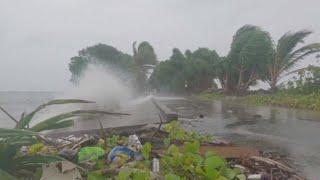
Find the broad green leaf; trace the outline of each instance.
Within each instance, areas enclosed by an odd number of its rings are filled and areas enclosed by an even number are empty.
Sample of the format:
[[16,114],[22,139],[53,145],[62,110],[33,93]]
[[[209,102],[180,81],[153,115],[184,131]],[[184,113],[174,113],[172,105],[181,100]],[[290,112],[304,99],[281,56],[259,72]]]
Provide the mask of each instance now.
[[211,156],[207,158],[206,158],[204,162],[204,165],[205,169],[207,172],[212,170],[215,169],[225,166],[226,163],[225,162],[221,157],[217,156]]
[[187,153],[192,153],[196,154],[199,153],[200,143],[197,141],[193,141],[195,142],[185,142],[184,145],[184,152]]
[[150,158],[150,154],[152,146],[151,143],[148,142],[144,144],[141,150],[142,155],[144,159],[148,160]]
[[80,163],[84,161],[93,160],[99,160],[97,159],[105,154],[104,148],[103,150],[101,147],[83,147],[83,149],[82,147],[78,153],[78,162]]

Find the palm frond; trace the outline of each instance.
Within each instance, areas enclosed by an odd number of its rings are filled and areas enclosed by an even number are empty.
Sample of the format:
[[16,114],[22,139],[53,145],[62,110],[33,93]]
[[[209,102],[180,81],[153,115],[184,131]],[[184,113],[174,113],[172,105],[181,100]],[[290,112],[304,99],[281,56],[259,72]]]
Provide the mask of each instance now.
[[64,161],[65,159],[58,156],[40,155],[27,155],[29,156],[24,156],[16,158],[14,161],[16,168],[23,168],[33,166],[39,166],[47,164],[54,162],[60,161]]
[[289,70],[292,66],[302,59],[307,56],[315,53],[319,53],[320,51],[320,43],[314,43],[305,46],[295,51],[294,54],[291,55],[291,59],[285,64],[281,70],[281,71],[285,71]]
[[309,71],[313,70],[320,69],[320,67],[318,66],[309,65],[309,66],[297,69],[286,74],[284,75],[286,76],[291,74],[305,72],[305,71]]
[[13,176],[5,171],[1,169],[0,170],[0,177],[5,180],[19,180]]
[[33,118],[35,114],[44,108],[51,105],[59,105],[63,104],[78,103],[93,103],[92,101],[88,101],[79,99],[54,99],[56,100],[49,101],[49,102],[39,106],[33,111],[30,113],[22,117],[18,123],[16,124],[15,128],[17,129],[21,129],[26,128],[26,127],[30,122],[32,118]]
[[276,47],[277,53],[277,58],[282,60],[287,59],[289,59],[286,57],[291,55],[290,54],[299,43],[303,43],[304,41],[302,40],[313,32],[306,30],[302,30],[292,33],[293,32],[289,32],[283,35],[278,41],[277,48]]
[[75,111],[69,112],[60,114],[47,119],[37,124],[30,128],[30,130],[37,132],[39,132],[45,130],[50,130],[54,129],[61,128],[62,125],[65,125],[65,127],[68,127],[72,125],[71,121],[63,122],[73,117],[88,115],[102,114],[115,115],[128,115],[130,114],[122,113],[115,113],[103,111],[95,110],[77,110]]
[[18,137],[25,136],[35,136],[39,134],[36,132],[34,132],[26,130],[18,129],[14,129],[0,128],[0,138]]

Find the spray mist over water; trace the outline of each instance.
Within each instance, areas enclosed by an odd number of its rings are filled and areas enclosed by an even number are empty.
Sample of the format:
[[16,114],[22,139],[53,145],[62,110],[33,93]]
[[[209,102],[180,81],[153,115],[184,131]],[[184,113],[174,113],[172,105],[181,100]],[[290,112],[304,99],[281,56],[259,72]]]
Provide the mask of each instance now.
[[133,94],[132,92],[132,88],[120,78],[116,74],[111,68],[105,67],[101,67],[93,65],[89,65],[83,77],[80,81],[78,86],[72,88],[65,93],[65,98],[72,98],[83,99],[92,101],[96,102],[97,108],[104,109],[104,110],[109,109],[115,109],[119,108],[125,104],[131,99]]

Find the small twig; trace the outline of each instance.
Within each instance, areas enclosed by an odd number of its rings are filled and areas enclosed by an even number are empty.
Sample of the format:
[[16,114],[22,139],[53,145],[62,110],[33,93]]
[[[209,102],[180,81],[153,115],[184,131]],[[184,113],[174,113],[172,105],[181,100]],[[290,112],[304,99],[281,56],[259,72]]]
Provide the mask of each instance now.
[[1,110],[11,119],[17,123],[19,122],[10,114],[2,107],[0,105],[0,110]]
[[163,122],[161,115],[159,113],[158,117],[159,115],[160,122],[158,127],[158,131],[154,132],[154,133],[151,138],[151,141],[153,141],[153,139],[157,132],[159,132],[161,129]]
[[85,138],[80,139],[80,141],[78,141],[78,143],[71,147],[73,148],[70,149],[74,150],[79,147],[82,146],[80,145],[89,140],[89,138],[87,137],[83,137]]
[[287,166],[281,163],[271,159],[257,156],[251,156],[250,159],[254,159],[252,160],[263,162],[270,165],[278,167],[280,170],[281,173],[281,170],[287,172],[295,174],[298,178],[303,179],[302,177],[298,176],[298,175],[295,171],[295,170],[290,167]]
[[105,132],[104,133],[104,128],[100,120],[99,119],[100,133],[101,138],[105,141],[104,142],[105,150],[107,147],[107,136]]

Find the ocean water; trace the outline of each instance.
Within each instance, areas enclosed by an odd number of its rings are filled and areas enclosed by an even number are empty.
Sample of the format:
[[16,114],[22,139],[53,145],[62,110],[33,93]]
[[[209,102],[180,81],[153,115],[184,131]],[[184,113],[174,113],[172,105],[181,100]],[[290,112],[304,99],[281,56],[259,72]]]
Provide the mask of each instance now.
[[[26,112],[26,113],[32,111],[33,109],[49,100],[54,99],[60,93],[56,92],[40,92],[8,91],[2,91],[4,92],[0,92],[0,106],[2,107],[14,117],[19,120],[21,113]],[[13,127],[16,123],[13,121],[6,115],[1,111],[0,112],[0,127]]]

